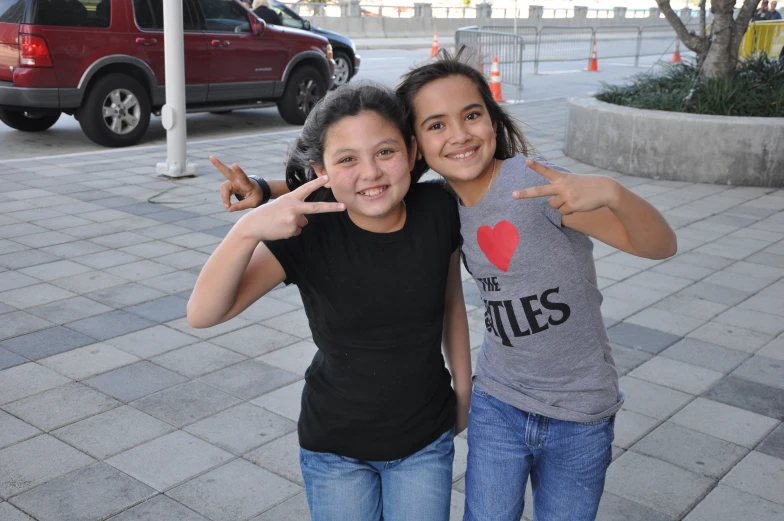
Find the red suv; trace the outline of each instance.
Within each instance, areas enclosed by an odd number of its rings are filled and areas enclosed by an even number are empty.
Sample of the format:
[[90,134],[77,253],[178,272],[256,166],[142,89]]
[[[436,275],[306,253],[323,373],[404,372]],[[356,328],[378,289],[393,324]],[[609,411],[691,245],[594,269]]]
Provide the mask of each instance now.
[[[163,0],[0,0],[0,120],[12,128],[24,131],[43,131],[52,126],[63,112],[75,115],[86,135],[96,143],[107,146],[128,146],[139,142],[147,130],[152,112],[158,114],[165,101],[163,7]],[[302,124],[312,108],[331,86],[335,67],[331,47],[325,38],[306,31],[266,24],[236,0],[183,0],[187,112],[220,112],[261,106],[274,101],[283,119],[291,124]]]

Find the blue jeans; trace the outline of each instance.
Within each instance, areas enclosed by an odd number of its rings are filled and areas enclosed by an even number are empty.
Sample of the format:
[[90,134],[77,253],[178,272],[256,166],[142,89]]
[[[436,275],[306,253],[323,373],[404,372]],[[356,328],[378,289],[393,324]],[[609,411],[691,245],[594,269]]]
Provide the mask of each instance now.
[[390,461],[364,461],[329,453],[319,453],[300,448],[300,463],[312,521],[381,521],[449,521],[454,451],[454,429],[450,429],[438,439],[418,452],[402,459]]
[[604,487],[606,471],[612,459],[611,444],[614,438],[614,416],[594,422],[582,423],[563,421],[525,412],[503,402],[475,387],[472,399],[468,438],[469,447],[466,480],[466,506],[463,521],[519,521],[523,512],[525,486],[530,475],[532,485],[534,521],[594,521]]

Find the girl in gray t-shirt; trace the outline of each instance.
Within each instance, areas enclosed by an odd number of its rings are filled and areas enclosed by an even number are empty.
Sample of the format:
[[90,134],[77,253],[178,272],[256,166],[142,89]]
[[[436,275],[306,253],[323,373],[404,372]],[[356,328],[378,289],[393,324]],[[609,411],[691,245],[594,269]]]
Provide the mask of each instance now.
[[470,418],[465,521],[483,520],[518,521],[522,514],[526,480],[532,480],[534,518],[546,521],[594,521],[611,458],[614,418],[623,401],[600,308],[602,298],[597,286],[590,236],[629,254],[654,259],[668,258],[677,251],[675,235],[660,213],[651,205],[609,177],[576,175],[550,164],[528,159],[529,145],[511,117],[494,100],[485,77],[460,57],[442,53],[436,60],[405,74],[397,91],[409,106],[409,117],[419,148],[418,170],[432,169],[443,176],[459,200],[463,262],[477,283],[484,305],[485,336],[477,361]]

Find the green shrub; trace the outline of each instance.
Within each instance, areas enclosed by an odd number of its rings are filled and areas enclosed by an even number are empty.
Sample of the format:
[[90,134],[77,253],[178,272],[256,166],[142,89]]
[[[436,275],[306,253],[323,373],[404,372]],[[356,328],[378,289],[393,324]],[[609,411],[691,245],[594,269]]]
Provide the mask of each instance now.
[[634,76],[630,85],[621,86],[604,84],[597,97],[600,101],[636,108],[700,114],[758,117],[784,117],[784,62],[760,56],[739,63],[732,77],[728,79],[712,79],[697,76],[698,68],[693,61],[670,65],[655,73],[645,73]]

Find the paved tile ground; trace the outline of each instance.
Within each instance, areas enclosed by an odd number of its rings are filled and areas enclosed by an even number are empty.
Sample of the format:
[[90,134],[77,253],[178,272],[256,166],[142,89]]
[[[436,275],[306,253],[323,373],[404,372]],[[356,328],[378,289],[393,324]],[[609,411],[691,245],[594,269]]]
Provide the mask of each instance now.
[[[303,373],[314,348],[296,289],[276,289],[236,319],[210,330],[192,330],[184,319],[187,298],[202,264],[239,215],[225,213],[218,199],[219,176],[205,161],[210,153],[270,177],[282,177],[284,154],[295,133],[288,132],[190,144],[190,157],[202,163],[198,177],[173,181],[155,176],[154,165],[166,155],[162,146],[0,163],[0,521],[141,521],[298,521],[308,519],[297,457],[296,427]],[[655,181],[602,171],[562,156],[565,101],[556,101],[510,106],[541,155],[578,172],[611,175],[658,207],[679,234],[679,255],[664,261],[642,260],[597,243],[595,254],[606,322],[627,400],[616,421],[615,454],[599,516],[602,521],[784,520],[784,190]],[[463,503],[466,442],[458,437],[452,519],[460,519]],[[480,344],[484,324],[474,285],[467,276],[465,286],[474,348]]]

